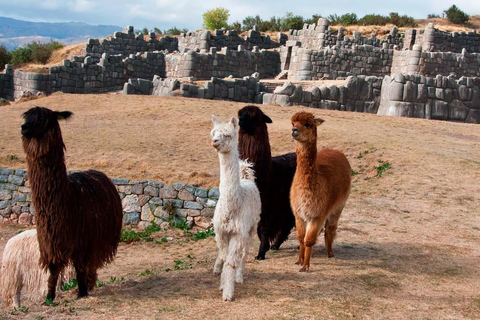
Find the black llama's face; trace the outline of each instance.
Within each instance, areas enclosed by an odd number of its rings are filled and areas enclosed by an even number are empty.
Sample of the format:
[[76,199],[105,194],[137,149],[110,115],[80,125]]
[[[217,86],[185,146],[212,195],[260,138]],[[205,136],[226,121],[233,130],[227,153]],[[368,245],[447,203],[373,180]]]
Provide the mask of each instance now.
[[249,134],[254,134],[256,128],[264,123],[272,123],[272,120],[266,115],[257,107],[253,106],[246,106],[238,111],[239,125],[241,129]]
[[22,115],[26,122],[21,126],[21,133],[24,137],[29,138],[40,138],[44,136],[48,131],[58,126],[58,119],[66,119],[70,117],[72,113],[68,111],[59,112],[50,110],[46,108],[40,107],[35,107],[30,109]]

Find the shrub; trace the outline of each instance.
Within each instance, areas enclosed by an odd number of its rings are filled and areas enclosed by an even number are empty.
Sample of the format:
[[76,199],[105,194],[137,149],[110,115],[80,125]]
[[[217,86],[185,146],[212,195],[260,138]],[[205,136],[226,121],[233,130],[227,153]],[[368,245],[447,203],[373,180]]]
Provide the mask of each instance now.
[[11,53],[9,52],[5,46],[1,45],[0,46],[0,71],[3,70],[6,64],[10,63],[10,61],[12,57]]
[[242,30],[242,24],[240,22],[236,21],[234,22],[230,25],[229,25],[228,29],[231,30],[235,30],[239,32],[243,31]]
[[251,16],[247,16],[242,22],[244,31],[247,31],[251,29],[256,25],[260,26],[262,23],[263,22],[259,15],[254,16],[256,17]]
[[427,19],[438,18],[440,18],[440,15],[436,14],[428,14]]
[[37,42],[33,42],[27,45],[27,46],[31,51],[30,61],[41,64],[46,64],[51,55],[53,51],[49,43],[41,43]]
[[26,47],[21,47],[11,51],[11,63],[16,65],[16,64],[32,62],[31,61],[32,50],[30,48]]
[[388,22],[388,18],[381,15],[375,14],[368,14],[358,20],[358,24],[363,25],[386,25]]
[[313,14],[311,18],[309,19],[305,19],[304,22],[308,24],[316,24],[321,17],[322,19],[322,16],[318,14]]
[[187,28],[179,29],[176,26],[174,27],[164,31],[165,34],[170,35],[181,35],[179,34],[184,33],[188,32],[188,30]]
[[389,18],[388,17],[389,22],[397,26],[398,27],[416,27],[416,22],[414,18],[409,16],[405,15],[400,16],[397,12],[391,12]]
[[225,28],[229,27],[227,22],[230,14],[229,15],[229,10],[221,7],[219,7],[206,11],[203,15],[203,27],[206,29],[210,30],[217,29]]
[[461,10],[455,5],[452,5],[450,8],[444,11],[448,20],[455,24],[462,24],[466,23],[469,19],[469,16]]
[[340,24],[344,26],[354,25],[358,23],[358,19],[356,14],[354,13],[347,13],[341,16],[340,17]]

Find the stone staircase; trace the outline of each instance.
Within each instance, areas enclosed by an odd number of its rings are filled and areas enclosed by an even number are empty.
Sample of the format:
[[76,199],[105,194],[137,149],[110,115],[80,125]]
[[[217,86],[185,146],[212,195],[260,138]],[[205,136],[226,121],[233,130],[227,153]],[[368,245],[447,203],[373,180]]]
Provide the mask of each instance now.
[[287,79],[288,74],[288,70],[284,70],[280,72],[274,79],[276,80]]

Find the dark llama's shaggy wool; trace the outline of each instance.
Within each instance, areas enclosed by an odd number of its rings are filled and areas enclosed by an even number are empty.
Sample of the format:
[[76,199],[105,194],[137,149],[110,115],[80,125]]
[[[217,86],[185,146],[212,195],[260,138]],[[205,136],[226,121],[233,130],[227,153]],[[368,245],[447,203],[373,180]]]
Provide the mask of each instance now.
[[294,216],[290,207],[289,196],[290,188],[296,169],[296,156],[294,152],[272,158],[267,127],[267,124],[273,121],[256,106],[246,106],[238,111],[239,121],[239,150],[241,159],[247,159],[254,164],[257,188],[259,188],[262,204],[261,218],[257,230],[260,241],[259,251],[255,259],[264,260],[266,253],[270,248],[274,250],[279,249],[280,245],[286,240],[295,222]]
[[120,198],[114,185],[106,175],[94,170],[67,174],[64,155],[65,148],[58,119],[67,119],[73,114],[67,111],[55,112],[39,106],[29,110],[23,115],[25,122],[22,126],[22,141],[27,160],[29,177],[37,227],[37,232],[41,255],[40,262],[42,266],[50,271],[47,299],[55,299],[55,286],[60,272],[70,261],[75,267],[79,289],[78,297],[88,296],[88,291],[94,288],[97,277],[97,269],[112,261],[116,253],[121,233],[123,212]]

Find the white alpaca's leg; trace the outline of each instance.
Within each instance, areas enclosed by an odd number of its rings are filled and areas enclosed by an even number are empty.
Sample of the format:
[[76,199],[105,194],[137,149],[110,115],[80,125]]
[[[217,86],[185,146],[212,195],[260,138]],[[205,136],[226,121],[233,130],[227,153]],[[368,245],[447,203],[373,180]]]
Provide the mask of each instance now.
[[227,240],[223,238],[219,235],[217,235],[216,238],[217,245],[219,249],[217,258],[216,259],[214,266],[214,270],[213,271],[214,275],[218,275],[222,273],[222,271],[227,254],[228,244],[229,243],[225,241]]
[[244,249],[242,252],[242,257],[241,262],[238,269],[237,268],[236,277],[236,282],[239,283],[243,283],[244,279],[243,276],[244,271],[246,262],[246,260],[251,243],[252,238],[256,232],[256,226],[253,226],[249,233],[249,237],[241,240],[245,241],[244,242]]
[[229,244],[228,253],[222,275],[224,277],[223,288],[223,301],[229,301],[233,300],[234,294],[234,289],[236,273],[241,263],[242,256],[242,252],[245,249],[243,244],[238,237],[232,237]]
[[14,306],[17,310],[20,306],[21,304],[20,296],[21,298],[21,292],[22,286],[17,286],[14,291],[12,296],[13,304],[13,308]]

